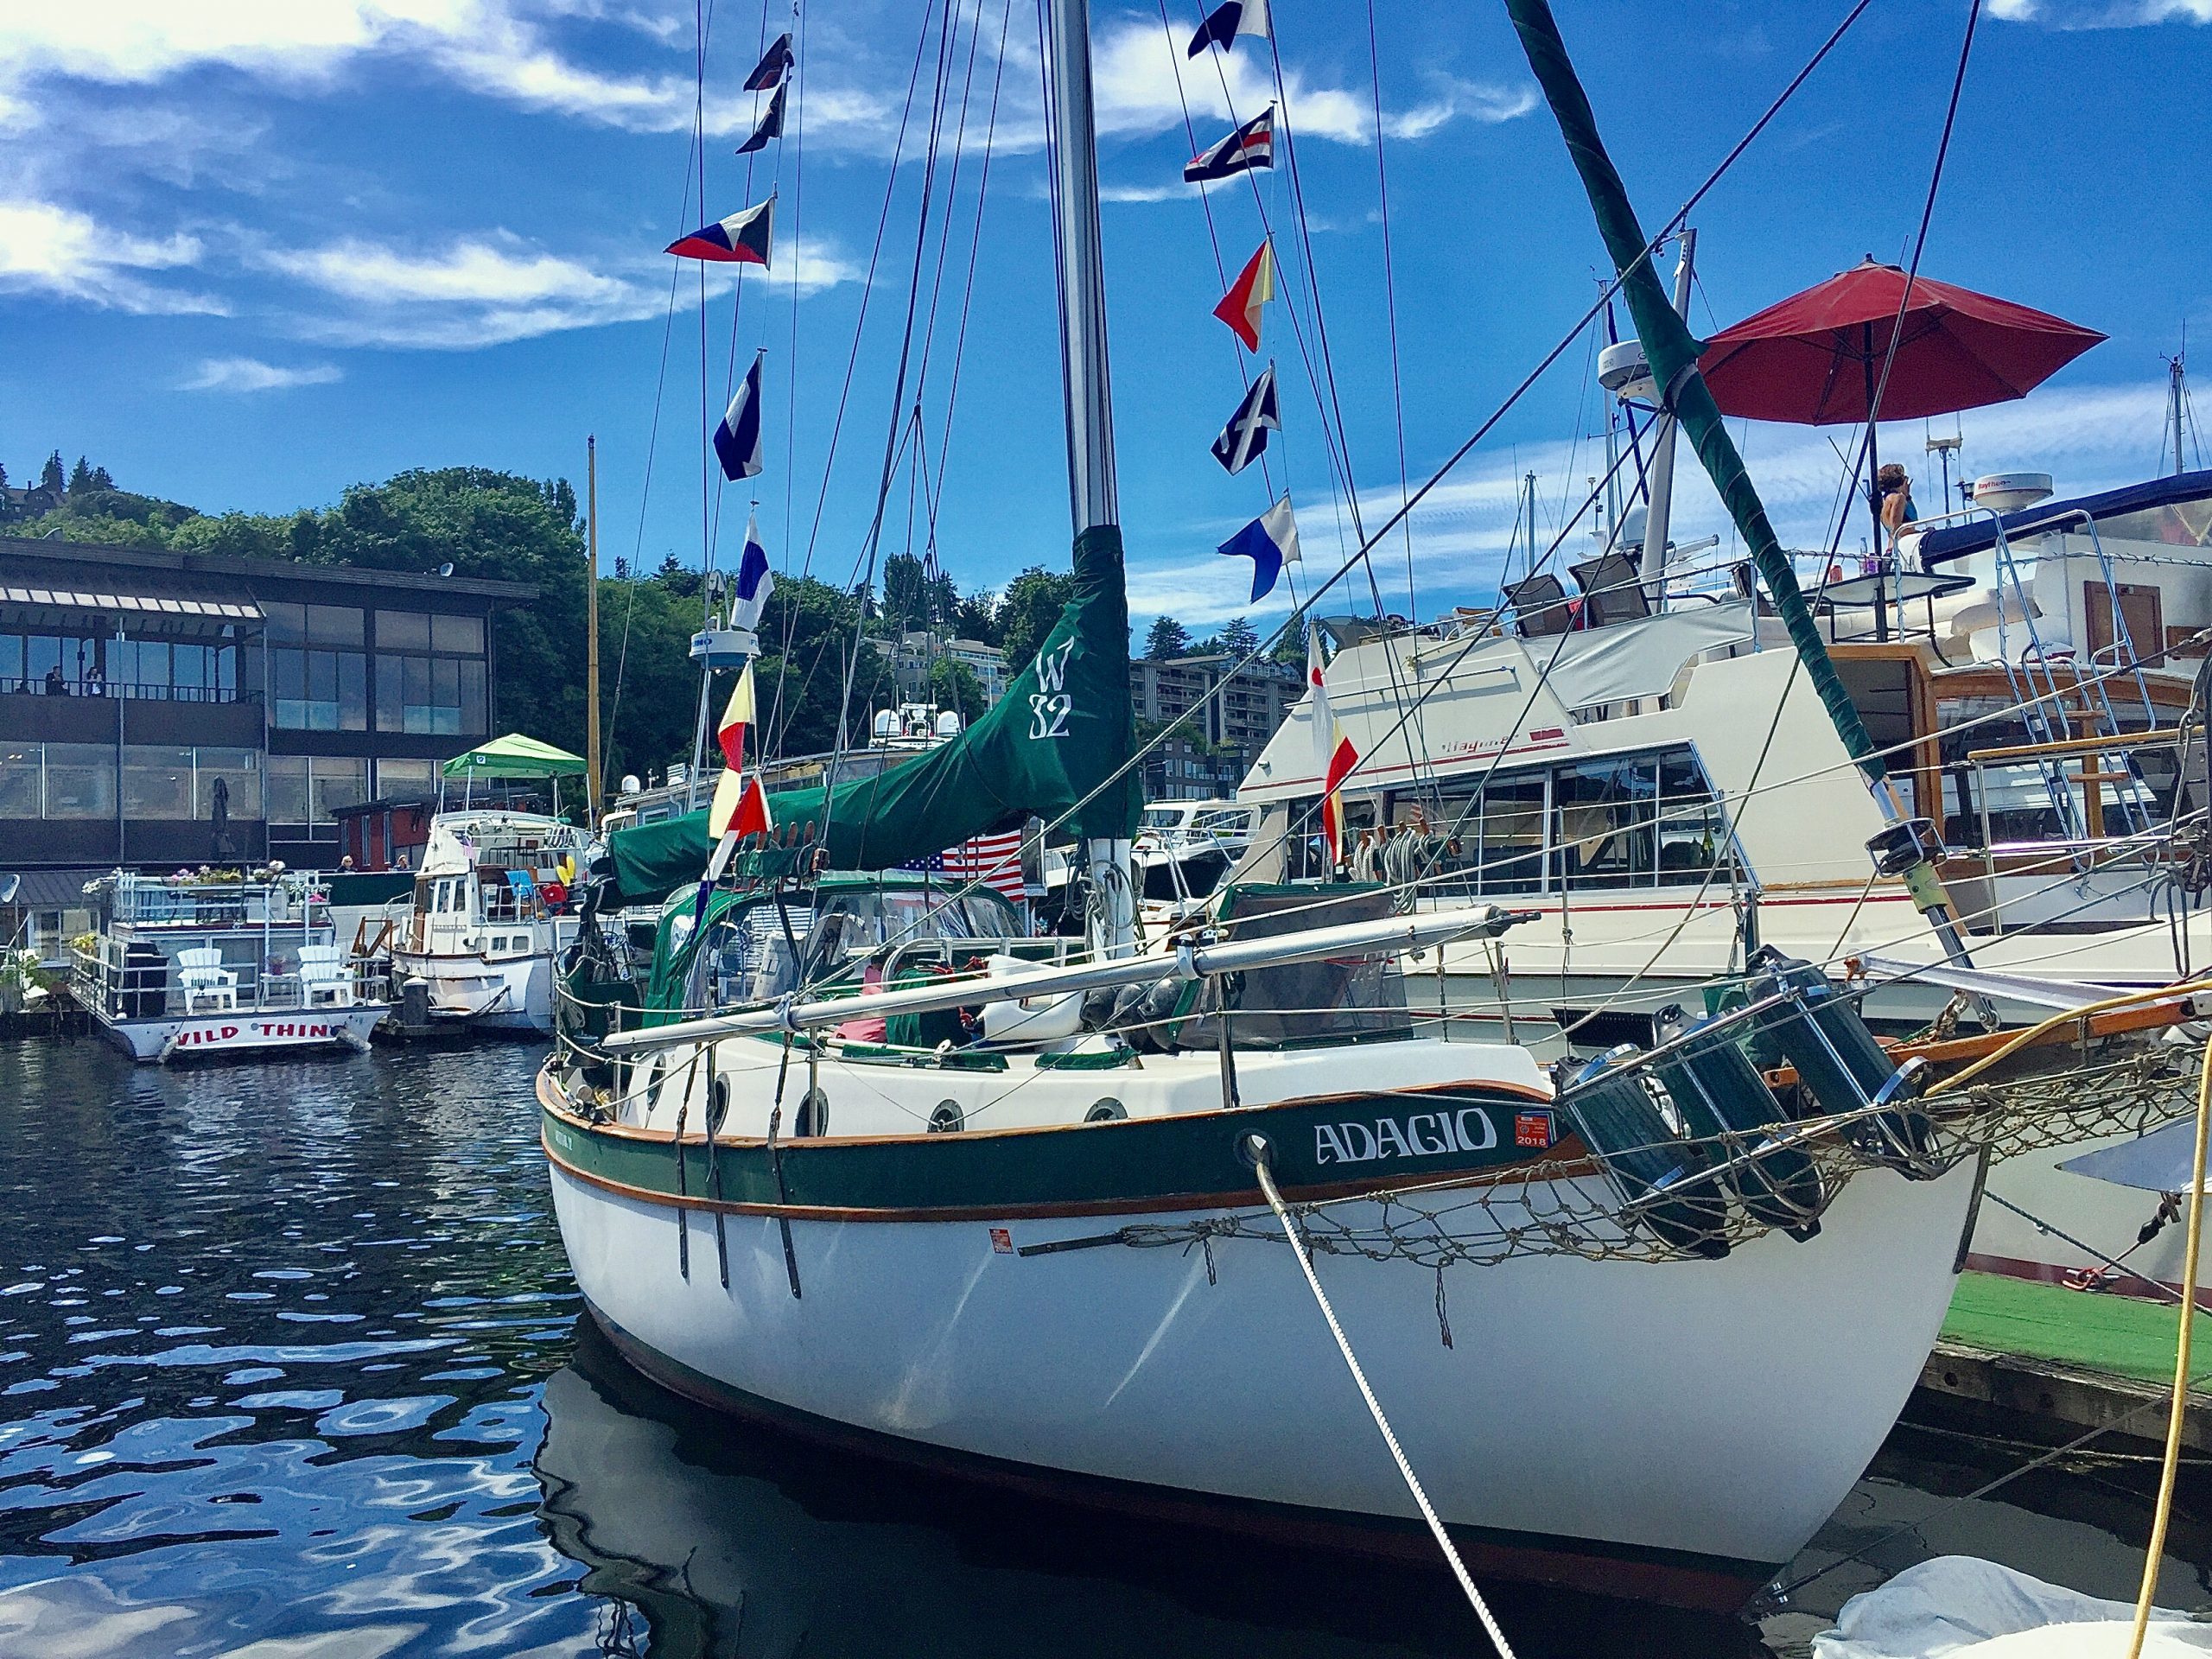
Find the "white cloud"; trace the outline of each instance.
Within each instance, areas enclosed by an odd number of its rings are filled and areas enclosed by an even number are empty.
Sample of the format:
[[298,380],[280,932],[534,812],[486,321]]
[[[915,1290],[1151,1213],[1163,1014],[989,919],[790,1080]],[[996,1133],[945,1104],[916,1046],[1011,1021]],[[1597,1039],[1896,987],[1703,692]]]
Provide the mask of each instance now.
[[[314,90],[332,83],[357,61],[376,56],[414,61],[475,92],[523,107],[637,132],[684,131],[693,122],[695,91],[685,18],[574,0],[107,0],[97,5],[55,5],[49,0],[0,0],[0,117],[13,106],[17,89],[56,77],[109,86],[144,86],[213,65],[291,89]],[[1152,135],[1180,126],[1185,114],[1214,122],[1235,107],[1249,115],[1274,97],[1273,83],[1249,50],[1184,60],[1181,42],[1136,12],[1103,22],[1095,34],[1094,85],[1101,130],[1109,134]],[[887,148],[902,100],[887,88],[868,87],[865,54],[827,27],[817,29],[812,73],[803,92],[808,134],[815,142],[872,150]],[[1421,138],[1453,120],[1507,121],[1534,107],[1532,90],[1437,77],[1426,100],[1382,119],[1388,135]],[[1320,85],[1294,67],[1284,76],[1291,114],[1298,133],[1356,144],[1372,142],[1374,119],[1366,90]],[[667,72],[609,70],[564,50],[547,26],[576,21],[620,23],[666,52]],[[998,142],[1005,148],[1027,149],[1040,143],[1032,48],[1010,41]],[[755,94],[710,92],[704,116],[710,135],[749,130],[758,111]],[[986,56],[997,48],[996,32],[986,27]]]
[[1129,186],[1102,185],[1099,191],[1100,200],[1109,203],[1153,203],[1185,198],[1187,194],[1185,188],[1179,184],[1173,186]]
[[[1110,134],[1152,134],[1181,128],[1186,106],[1192,121],[1222,122],[1234,115],[1248,120],[1276,98],[1265,58],[1250,51],[1207,52],[1193,60],[1184,58],[1182,40],[1166,35],[1156,22],[1129,15],[1094,31],[1094,93],[1100,130]],[[1523,116],[1535,106],[1535,91],[1527,85],[1502,86],[1438,77],[1427,100],[1405,111],[1383,111],[1385,135],[1405,139],[1423,138],[1458,118],[1495,124]],[[1375,119],[1369,90],[1319,86],[1295,67],[1284,68],[1283,86],[1294,135],[1362,145],[1373,143]]]
[[266,266],[351,304],[340,313],[303,320],[300,327],[312,337],[360,345],[454,348],[490,346],[571,328],[627,321],[649,315],[659,302],[645,285],[599,273],[576,260],[550,254],[504,231],[457,240],[440,251],[410,250],[351,237],[313,249],[271,251],[262,257]]
[[151,240],[99,224],[88,215],[40,200],[0,200],[0,291],[39,295],[141,314],[223,314],[226,308],[219,300],[149,283],[137,273],[190,266],[200,260],[202,246],[195,238],[181,233]]
[[1383,120],[1384,133],[1391,138],[1408,140],[1421,138],[1453,120],[1463,118],[1492,125],[1525,116],[1536,107],[1538,95],[1534,86],[1527,84],[1508,86],[1440,77],[1434,95],[1427,102],[1395,114],[1386,111]]
[[270,365],[251,357],[204,359],[194,373],[179,384],[179,390],[238,392],[253,392],[333,383],[341,378],[341,371],[334,365],[311,365],[296,368]]
[[2139,27],[2172,22],[2212,23],[2212,0],[1992,0],[1990,10],[1994,16],[2006,21],[2038,23],[2054,29],[2077,29]]
[[[442,247],[404,247],[361,238],[347,238],[310,249],[264,251],[257,262],[346,304],[341,309],[299,315],[291,321],[295,331],[308,338],[347,345],[435,349],[473,349],[569,330],[636,321],[660,312],[668,302],[666,264],[635,264],[613,275],[573,257],[548,252],[504,230],[457,238]],[[775,270],[747,278],[787,293],[794,282],[802,298],[862,277],[861,270],[827,242],[792,239],[778,246]],[[710,265],[709,305],[718,305],[734,274]],[[696,284],[686,280],[676,288],[678,305],[696,304]]]

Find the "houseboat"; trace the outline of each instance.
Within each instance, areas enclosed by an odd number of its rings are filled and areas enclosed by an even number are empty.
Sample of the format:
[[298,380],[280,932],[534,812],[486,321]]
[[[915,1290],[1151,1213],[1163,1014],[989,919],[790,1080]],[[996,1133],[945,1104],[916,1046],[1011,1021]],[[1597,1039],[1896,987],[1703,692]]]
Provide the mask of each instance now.
[[110,1038],[141,1062],[204,1055],[256,1057],[287,1051],[366,1048],[371,1031],[390,1009],[382,986],[335,937],[325,886],[315,876],[271,869],[240,880],[211,873],[156,878],[121,870],[93,885],[101,925],[74,942],[72,992]]

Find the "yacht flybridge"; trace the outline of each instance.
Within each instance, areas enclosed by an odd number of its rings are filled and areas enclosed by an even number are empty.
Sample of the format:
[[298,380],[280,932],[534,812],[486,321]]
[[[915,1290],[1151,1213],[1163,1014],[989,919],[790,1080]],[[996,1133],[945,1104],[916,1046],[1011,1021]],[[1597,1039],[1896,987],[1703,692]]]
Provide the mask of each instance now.
[[[753,778],[710,810],[622,830],[591,857],[560,986],[560,1041],[537,1081],[556,1215],[586,1306],[633,1364],[712,1405],[985,1480],[1395,1553],[1436,1545],[1489,1571],[1730,1607],[1799,1548],[1865,1467],[1911,1389],[1947,1306],[1980,1159],[2125,1118],[1990,1071],[1950,1094],[1883,1047],[1830,979],[1744,927],[1801,893],[1840,931],[1855,899],[1955,967],[1962,933],[1931,868],[1938,849],[1859,719],[1701,381],[1541,0],[1508,3],[1585,180],[1658,378],[1729,502],[1794,651],[1751,652],[1758,621],[1744,606],[1668,614],[1636,631],[1542,639],[1391,639],[1342,652],[1330,670],[1382,788],[1457,778],[1465,798],[1410,826],[1423,861],[1454,860],[1458,889],[1404,911],[1421,882],[1342,880],[1304,861],[1313,732],[1280,738],[1249,793],[1278,817],[1199,911],[1141,937],[1131,842],[1140,828],[1084,0],[1043,8],[1073,547],[1071,597],[1000,702],[963,731],[867,779],[768,792]],[[1669,1015],[1593,1059],[1558,1065],[1508,1027],[1472,1035],[1415,1005],[1439,965],[1464,980],[1531,937],[1581,953],[1584,899],[1603,895],[1606,972],[1679,931],[1737,969],[1709,1012]],[[1084,938],[1031,939],[979,882],[945,893],[904,868],[1036,814],[1077,840]],[[1796,837],[1758,833],[1759,715],[1779,707],[1786,722]],[[1394,678],[1423,694],[1421,737],[1394,741],[1379,687]],[[647,968],[601,918],[658,906]],[[1474,785],[1491,765],[1517,768],[1514,790]],[[2161,1077],[2132,1112],[2168,1110]]]

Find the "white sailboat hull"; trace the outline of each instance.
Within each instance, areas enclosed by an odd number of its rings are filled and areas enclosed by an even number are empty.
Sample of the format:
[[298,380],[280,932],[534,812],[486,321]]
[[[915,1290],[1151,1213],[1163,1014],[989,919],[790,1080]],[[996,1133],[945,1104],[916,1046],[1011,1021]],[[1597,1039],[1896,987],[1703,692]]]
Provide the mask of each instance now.
[[[1115,1492],[1198,1495],[1296,1529],[1331,1522],[1421,1548],[1415,1514],[1286,1248],[1258,1240],[1223,1241],[1204,1249],[1108,1246],[1025,1258],[1005,1248],[1098,1234],[1126,1223],[1189,1224],[1193,1214],[909,1223],[792,1219],[789,1234],[803,1295],[792,1296],[778,1220],[755,1212],[722,1217],[729,1284],[721,1282],[715,1220],[586,1179],[555,1161],[551,1177],[558,1219],[580,1287],[617,1343],[662,1381],[713,1402],[855,1433],[898,1452],[985,1459],[982,1473],[1111,1484]],[[1325,1255],[1318,1269],[1406,1449],[1441,1513],[1492,1567],[1618,1593],[1731,1607],[1799,1549],[1859,1476],[1902,1409],[1944,1316],[1972,1176],[1963,1168],[1925,1185],[1862,1172],[1807,1243],[1767,1234],[1719,1262],[1627,1262],[1536,1255],[1445,1271],[1442,1287],[1454,1345],[1440,1339],[1438,1276],[1407,1262]],[[679,1228],[689,1228],[689,1277],[679,1269]]]

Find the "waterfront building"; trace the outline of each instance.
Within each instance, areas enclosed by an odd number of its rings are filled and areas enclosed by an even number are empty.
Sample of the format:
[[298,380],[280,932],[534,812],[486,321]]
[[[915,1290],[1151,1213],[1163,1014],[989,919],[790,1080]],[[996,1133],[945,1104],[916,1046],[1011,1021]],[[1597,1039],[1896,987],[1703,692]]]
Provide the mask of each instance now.
[[1237,669],[1233,653],[1214,652],[1163,659],[1137,658],[1129,663],[1134,712],[1140,721],[1164,725],[1196,709],[1198,712],[1183,733],[1147,760],[1147,799],[1204,799],[1230,795],[1303,692],[1303,677],[1295,668],[1262,659]]
[[995,705],[1005,694],[1008,677],[1001,650],[982,641],[947,636],[931,630],[907,630],[890,651],[894,683],[901,699],[925,700],[929,696],[931,673],[938,660],[947,659],[965,664],[974,674],[982,690],[986,709]]
[[58,901],[81,879],[120,867],[151,871],[280,859],[295,868],[334,868],[340,857],[336,815],[357,803],[434,793],[439,763],[489,735],[496,664],[491,622],[499,610],[530,603],[537,590],[525,584],[171,551],[0,537],[0,871],[36,875],[39,892]]

